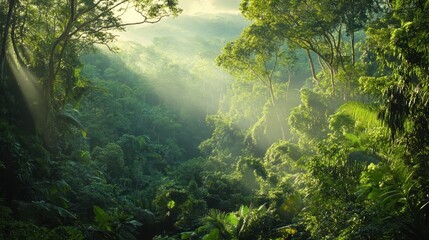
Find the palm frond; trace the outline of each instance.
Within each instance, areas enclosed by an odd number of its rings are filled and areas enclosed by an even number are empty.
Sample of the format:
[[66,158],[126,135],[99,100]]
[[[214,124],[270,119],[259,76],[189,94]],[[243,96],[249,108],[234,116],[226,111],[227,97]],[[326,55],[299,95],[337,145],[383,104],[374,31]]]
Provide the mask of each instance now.
[[227,239],[230,234],[227,229],[228,228],[227,223],[227,214],[219,210],[215,209],[211,209],[208,213],[207,217],[204,218],[205,225],[209,226],[212,230],[217,229],[219,235],[224,238]]
[[383,192],[380,196],[381,203],[389,206],[393,206],[397,204],[401,204],[405,206],[410,213],[414,211],[414,205],[412,197],[417,189],[417,184],[413,177],[413,171],[410,171],[407,167],[401,166],[397,166],[392,169],[392,178],[390,182],[388,182]]
[[57,119],[71,126],[73,126],[80,130],[82,134],[83,137],[86,138],[87,133],[82,123],[75,117],[70,113],[66,112],[61,112],[57,113]]

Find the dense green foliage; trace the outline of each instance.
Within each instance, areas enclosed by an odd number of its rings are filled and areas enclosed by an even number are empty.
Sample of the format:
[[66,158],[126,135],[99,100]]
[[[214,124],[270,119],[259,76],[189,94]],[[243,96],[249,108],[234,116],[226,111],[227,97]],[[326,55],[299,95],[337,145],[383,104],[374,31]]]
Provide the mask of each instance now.
[[[169,19],[180,31],[173,37],[154,38],[149,46],[127,41],[115,41],[113,30],[122,30],[129,25],[156,22],[167,16],[180,14],[176,1],[9,0],[0,2],[0,76],[0,239],[205,239],[429,239],[429,55],[428,30],[429,1],[377,0],[293,1],[242,0],[240,10],[246,20],[230,15],[215,17],[200,16]],[[137,22],[124,22],[119,11],[136,7],[142,18]]]

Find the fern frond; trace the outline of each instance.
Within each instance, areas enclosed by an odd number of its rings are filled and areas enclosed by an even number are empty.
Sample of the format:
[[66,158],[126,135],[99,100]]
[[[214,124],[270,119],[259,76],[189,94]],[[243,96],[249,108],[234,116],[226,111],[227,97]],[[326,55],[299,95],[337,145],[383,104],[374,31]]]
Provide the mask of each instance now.
[[338,108],[337,113],[338,114],[344,114],[349,116],[354,120],[355,120],[358,124],[370,129],[372,128],[385,127],[383,123],[378,117],[378,111],[374,109],[370,106],[369,105],[357,102],[347,102]]

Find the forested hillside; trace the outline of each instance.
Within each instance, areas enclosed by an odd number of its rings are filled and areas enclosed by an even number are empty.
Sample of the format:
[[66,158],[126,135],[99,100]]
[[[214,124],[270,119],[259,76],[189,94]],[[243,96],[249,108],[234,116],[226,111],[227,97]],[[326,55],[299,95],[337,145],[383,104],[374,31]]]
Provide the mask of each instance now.
[[[242,0],[238,7],[240,15],[230,9],[233,4],[218,0],[206,1],[212,12],[188,14],[186,7],[195,6],[188,1],[182,5],[175,0],[116,1],[98,0],[9,0],[0,2],[0,239],[94,239],[98,240],[169,239],[248,239],[429,239],[429,27],[429,1],[377,0],[293,1]],[[126,14],[134,8],[137,15],[132,18]]]

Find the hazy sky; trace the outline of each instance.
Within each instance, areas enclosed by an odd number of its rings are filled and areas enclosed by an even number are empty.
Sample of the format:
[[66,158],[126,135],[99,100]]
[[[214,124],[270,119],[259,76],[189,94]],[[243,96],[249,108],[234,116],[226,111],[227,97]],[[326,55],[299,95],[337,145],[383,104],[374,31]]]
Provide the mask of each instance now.
[[[164,37],[175,36],[178,32],[189,31],[193,32],[195,30],[192,24],[204,24],[199,20],[207,18],[207,19],[219,16],[225,16],[225,14],[232,16],[241,16],[239,8],[241,0],[179,0],[179,6],[183,11],[178,18],[170,18],[164,19],[160,22],[153,25],[151,24],[145,24],[127,27],[127,31],[117,33],[121,40],[134,41],[144,44],[150,44],[155,37]],[[141,16],[131,10],[123,16],[123,17],[126,22],[135,22],[141,20]],[[186,25],[188,29],[178,29],[177,23],[178,19],[182,25]],[[185,24],[188,20],[190,24]],[[201,26],[195,26],[195,28],[199,28]]]
[[[188,16],[205,14],[209,15],[224,14],[226,13],[231,14],[240,14],[239,7],[241,0],[179,0],[179,7],[184,11],[180,14],[183,15]],[[134,11],[130,9],[126,14],[121,17],[126,21],[124,22],[137,22],[141,20],[141,16]]]
[[179,6],[184,10],[183,14],[189,15],[201,13],[207,13],[211,14],[222,13],[239,13],[239,7],[241,0],[179,0]]

